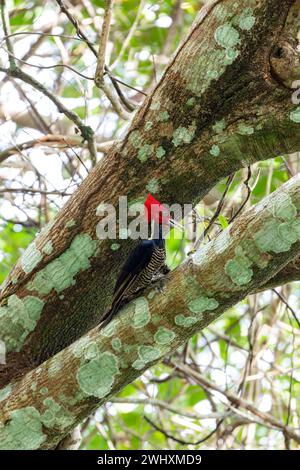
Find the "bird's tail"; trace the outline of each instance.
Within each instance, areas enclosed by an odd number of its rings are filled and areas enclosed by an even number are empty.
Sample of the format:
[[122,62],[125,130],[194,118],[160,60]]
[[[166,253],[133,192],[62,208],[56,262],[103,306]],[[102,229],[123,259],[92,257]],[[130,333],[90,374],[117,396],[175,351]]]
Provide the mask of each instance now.
[[118,303],[116,303],[107,311],[101,319],[100,322],[99,329],[103,329],[113,318],[117,313],[120,308],[121,305]]

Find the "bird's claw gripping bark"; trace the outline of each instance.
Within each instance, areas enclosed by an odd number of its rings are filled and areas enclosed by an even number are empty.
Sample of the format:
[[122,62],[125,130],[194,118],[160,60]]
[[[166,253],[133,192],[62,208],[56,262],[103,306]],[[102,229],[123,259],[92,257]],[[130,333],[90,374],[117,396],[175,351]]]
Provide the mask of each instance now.
[[[165,289],[166,281],[168,277],[167,274],[158,273],[158,274],[154,276],[151,283],[154,287],[156,291],[160,293],[164,293]],[[168,271],[169,272],[170,272],[169,268]]]

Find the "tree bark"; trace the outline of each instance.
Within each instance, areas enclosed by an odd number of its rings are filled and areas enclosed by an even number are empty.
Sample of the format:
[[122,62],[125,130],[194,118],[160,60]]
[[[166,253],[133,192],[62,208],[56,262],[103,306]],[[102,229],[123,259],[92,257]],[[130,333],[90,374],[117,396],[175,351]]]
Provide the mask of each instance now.
[[264,284],[300,252],[300,176],[296,176],[263,201],[246,212],[216,238],[199,250],[187,261],[172,273],[165,282],[164,293],[159,293],[153,288],[124,307],[113,321],[101,330],[97,327],[31,372],[18,382],[9,385],[1,391],[3,396],[0,419],[4,426],[0,428],[0,448],[52,449],[85,417],[146,370],[167,355],[173,352],[195,333],[208,325],[227,309]]
[[[149,302],[152,327],[138,329],[138,342],[119,352],[120,343],[95,332],[87,333],[96,324],[109,305],[116,274],[134,243],[120,239],[117,244],[96,238],[97,209],[102,202],[116,204],[120,195],[127,195],[130,203],[143,199],[150,190],[165,203],[196,203],[221,179],[241,168],[257,161],[283,154],[298,151],[300,147],[300,108],[292,103],[292,83],[299,75],[299,62],[296,50],[300,0],[244,0],[237,2],[214,0],[202,10],[186,39],[182,42],[157,86],[137,113],[125,138],[99,163],[51,224],[36,239],[9,275],[1,292],[0,339],[7,344],[8,364],[2,369],[1,384],[59,354],[26,375],[15,387],[4,404],[1,420],[8,423],[3,430],[2,442],[7,443],[8,436],[21,423],[34,422],[39,430],[42,425],[48,429],[34,437],[34,448],[48,447],[56,443],[83,417],[101,403],[101,398],[83,394],[93,384],[80,388],[79,383],[88,382],[89,362],[85,365],[80,344],[100,348],[101,356],[95,366],[96,374],[102,368],[103,388],[109,388],[112,376],[106,377],[106,371],[115,371],[113,385],[105,399],[135,378],[145,369],[170,351],[166,345],[161,344],[159,357],[151,342],[157,328],[166,328],[164,317],[173,323],[170,332],[175,334],[172,350],[183,341],[253,290],[262,288],[274,276],[293,271],[292,279],[297,278],[296,271],[286,266],[299,252],[299,240],[284,246],[284,238],[294,241],[298,229],[295,221],[279,217],[285,237],[274,234],[274,221],[270,220],[269,240],[276,240],[279,252],[262,255],[255,250],[258,259],[252,259],[235,227],[245,235],[245,220],[259,232],[264,229],[260,215],[271,217],[265,202],[242,217],[221,238],[218,255],[213,254],[212,243],[201,252],[201,266],[196,268],[186,264],[173,273],[164,297],[155,295]],[[186,270],[190,277],[201,283],[207,304],[210,313],[188,327],[183,317],[188,306],[186,294],[192,295],[194,287],[186,288]],[[115,338],[121,340],[129,333],[132,308],[145,314],[145,300],[136,300],[114,324],[121,331]],[[300,182],[293,180],[278,196],[289,209],[291,217],[299,209],[297,196],[293,192]],[[247,283],[239,285],[232,280],[235,272],[242,272]],[[148,358],[143,367],[136,354],[139,346],[144,346],[142,356]],[[57,397],[56,384],[64,384],[62,395]],[[42,395],[29,390],[33,380]],[[60,421],[53,411],[66,409]],[[181,325],[174,324],[173,315],[180,318]],[[140,368],[128,366],[134,360]],[[227,265],[229,278],[223,275]],[[71,344],[85,334],[79,343]],[[222,266],[218,273],[214,266]],[[81,370],[78,384],[76,375]],[[116,354],[121,365],[115,362]]]

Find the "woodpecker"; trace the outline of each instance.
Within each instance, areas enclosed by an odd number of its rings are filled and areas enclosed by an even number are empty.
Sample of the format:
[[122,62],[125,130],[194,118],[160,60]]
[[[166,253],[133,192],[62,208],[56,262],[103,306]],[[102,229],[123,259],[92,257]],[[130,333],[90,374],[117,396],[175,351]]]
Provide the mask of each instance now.
[[110,309],[102,318],[100,324],[100,329],[108,324],[124,304],[130,300],[140,291],[146,288],[155,278],[159,274],[166,274],[170,271],[166,265],[166,256],[165,241],[163,231],[165,225],[178,226],[176,222],[170,218],[169,211],[150,194],[149,194],[144,204],[145,216],[147,222],[151,224],[152,220],[154,224],[152,239],[142,240],[132,251],[122,268],[115,285],[112,303]]

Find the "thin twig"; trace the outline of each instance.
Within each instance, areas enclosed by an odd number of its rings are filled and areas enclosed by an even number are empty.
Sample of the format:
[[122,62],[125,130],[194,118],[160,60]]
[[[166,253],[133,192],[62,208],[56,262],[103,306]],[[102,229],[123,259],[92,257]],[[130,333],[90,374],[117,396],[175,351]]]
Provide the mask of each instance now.
[[241,212],[244,208],[249,200],[251,195],[251,187],[249,186],[249,182],[251,178],[252,174],[250,165],[249,167],[248,165],[248,172],[246,180],[244,182],[245,187],[246,185],[247,191],[247,195],[243,203],[237,211],[232,217],[229,222],[230,223],[232,223],[235,219]]
[[222,209],[224,202],[224,201],[229,190],[234,177],[234,174],[233,174],[229,176],[227,180],[225,189],[220,200],[216,210],[210,221],[208,226],[207,226],[202,234],[196,241],[194,244],[192,252],[198,249],[202,241],[203,241],[210,231],[214,223],[218,217]]
[[[16,80],[12,80],[19,94],[22,98],[26,100],[29,105],[28,112],[31,116],[33,120],[36,124],[36,127],[42,131],[40,132],[45,132],[51,134],[51,129],[50,125],[48,125],[43,117],[38,110],[35,104],[28,96],[28,94],[23,91],[22,87]],[[1,156],[1,151],[0,154]],[[9,78],[7,77],[10,80]]]
[[100,87],[101,82],[103,81],[103,77],[105,69],[105,60],[108,38],[109,40],[109,34],[112,15],[113,0],[104,0],[104,13],[101,31],[99,48],[97,60],[97,65],[95,75],[95,81],[96,85]]
[[[70,12],[68,8],[64,4],[63,0],[56,0],[56,1],[60,7],[61,11],[65,14],[71,23],[74,27],[79,38],[85,41],[85,42],[94,55],[98,57],[97,51],[84,32],[80,27],[77,20]],[[109,72],[110,72],[107,66],[105,66],[105,71],[108,75],[116,91],[116,92],[124,106],[130,113],[136,108],[124,95],[118,85],[119,80],[112,76]],[[126,83],[121,82],[126,86]],[[135,90],[138,92],[140,90]]]
[[284,164],[285,167],[289,177],[292,178],[294,175],[295,177],[295,172],[293,172],[293,171],[289,164],[287,160],[284,156],[281,156],[282,160],[283,160]]
[[212,435],[216,433],[216,432],[224,420],[220,420],[217,424],[215,428],[209,434],[203,438],[195,442],[191,442],[180,439],[174,436],[167,431],[166,431],[158,426],[149,418],[145,415],[144,414],[144,419],[156,430],[160,432],[166,436],[164,437],[166,437],[182,445],[190,445],[195,446],[200,444],[204,442],[209,439]]
[[86,43],[85,39],[79,37],[53,33],[47,32],[38,32],[20,31],[22,32],[17,32],[5,35],[2,40],[0,44],[2,47],[2,43],[8,38],[9,38],[22,35],[35,35],[47,37],[57,37],[65,39],[69,39],[71,40],[84,42]]
[[[10,156],[23,151],[39,145],[42,146],[47,146],[53,148],[57,148],[61,150],[75,146],[76,147],[83,147],[84,145],[80,136],[75,136],[48,134],[35,139],[18,144],[16,144],[0,152],[0,163]],[[113,141],[102,142],[96,143],[96,148],[98,152],[107,153],[115,142]]]
[[225,417],[223,413],[209,413],[205,414],[193,413],[177,408],[161,400],[158,400],[154,398],[145,398],[147,399],[137,397],[133,398],[129,397],[123,398],[116,397],[111,399],[111,403],[121,403],[143,405],[149,405],[158,407],[166,410],[172,413],[180,415],[192,420],[213,419],[220,419]]
[[5,0],[1,0],[1,17],[3,28],[4,33],[6,37],[5,42],[6,42],[7,50],[9,57],[10,66],[11,70],[16,68],[16,64],[13,55],[14,52],[12,43],[11,42],[9,36],[11,31],[10,30],[10,25],[9,18],[6,6],[6,2]]
[[105,6],[102,27],[101,31],[100,38],[99,50],[97,60],[97,64],[94,81],[97,87],[102,90],[111,103],[114,109],[119,116],[125,120],[129,120],[131,118],[131,114],[126,111],[118,99],[115,95],[113,91],[105,81],[104,72],[105,74],[105,59],[108,39],[109,37],[110,25],[112,16],[112,12],[113,0],[105,0]]
[[300,322],[298,318],[297,317],[296,313],[292,307],[291,307],[287,301],[276,289],[272,289],[272,290],[278,297],[281,301],[287,308],[290,312],[295,320],[299,328],[300,328]]
[[69,64],[60,63],[49,65],[42,65],[32,64],[24,60],[17,57],[6,49],[4,46],[1,46],[6,52],[10,57],[13,57],[13,59],[21,63],[30,67],[32,67],[40,69],[45,69],[45,70],[59,67],[66,68],[70,70],[84,79],[93,81],[95,77],[89,76],[88,76],[80,72],[71,66],[67,65]]
[[54,195],[59,195],[63,197],[72,195],[72,193],[68,193],[64,191],[55,190],[51,191],[44,190],[40,189],[20,188],[0,188],[0,193],[16,193],[33,194]]
[[70,110],[55,96],[42,84],[19,68],[13,69],[7,69],[0,66],[0,71],[7,74],[8,76],[19,79],[30,85],[39,91],[46,96],[56,105],[57,109],[71,120],[77,126],[81,133],[83,140],[88,142],[88,148],[91,154],[92,161],[96,161],[96,151],[93,136],[93,129],[89,126],[85,126],[80,119],[74,112]]
[[215,391],[219,393],[225,397],[229,402],[228,406],[232,404],[234,408],[242,407],[253,415],[258,417],[262,422],[265,422],[284,433],[288,434],[289,437],[299,444],[300,442],[300,434],[296,433],[291,427],[286,426],[278,420],[268,413],[261,411],[255,406],[232,392],[225,391],[220,387],[206,378],[189,366],[176,363],[176,364],[171,361],[171,365],[184,373],[184,375],[195,381],[204,387]]

